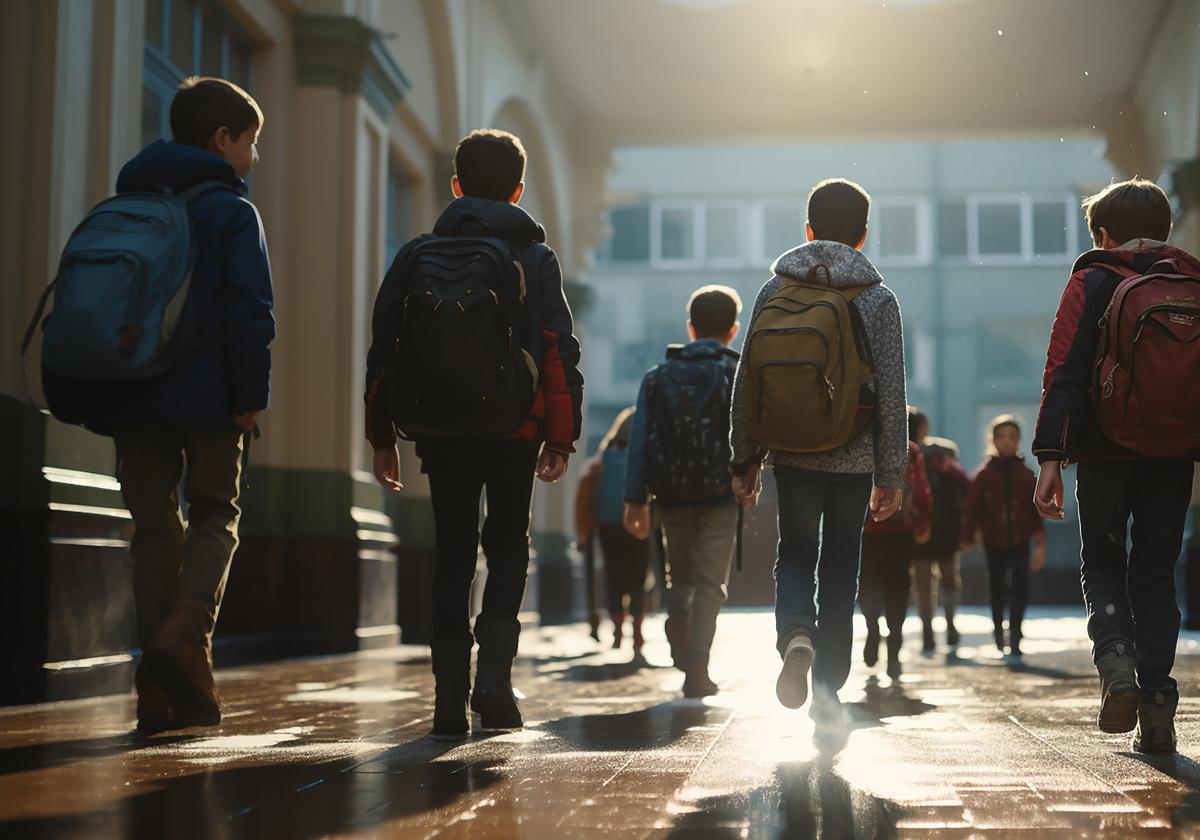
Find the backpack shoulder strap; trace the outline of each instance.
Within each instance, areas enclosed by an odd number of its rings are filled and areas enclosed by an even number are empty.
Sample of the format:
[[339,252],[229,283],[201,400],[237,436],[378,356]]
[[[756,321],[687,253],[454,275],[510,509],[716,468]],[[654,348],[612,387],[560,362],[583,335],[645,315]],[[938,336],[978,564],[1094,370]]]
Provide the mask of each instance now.
[[240,196],[240,192],[228,182],[212,180],[200,182],[180,191],[174,193],[175,197],[185,205],[189,205],[202,196],[214,191],[226,191]]

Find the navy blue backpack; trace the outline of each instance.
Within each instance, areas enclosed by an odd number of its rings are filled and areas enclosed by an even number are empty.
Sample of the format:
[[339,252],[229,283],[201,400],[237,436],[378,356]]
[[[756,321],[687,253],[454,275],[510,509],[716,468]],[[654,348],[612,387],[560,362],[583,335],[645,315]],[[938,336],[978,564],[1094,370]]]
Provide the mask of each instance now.
[[598,522],[603,526],[618,527],[623,523],[625,492],[625,477],[628,454],[628,447],[610,444],[601,457],[601,471],[595,505]]

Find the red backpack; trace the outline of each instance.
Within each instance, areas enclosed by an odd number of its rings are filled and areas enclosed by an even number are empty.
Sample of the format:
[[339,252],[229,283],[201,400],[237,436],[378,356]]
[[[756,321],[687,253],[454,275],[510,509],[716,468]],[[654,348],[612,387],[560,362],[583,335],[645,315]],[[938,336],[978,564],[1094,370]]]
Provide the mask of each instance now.
[[1102,319],[1093,393],[1102,430],[1114,442],[1150,457],[1189,458],[1200,456],[1200,281],[1195,264],[1173,255],[1155,262],[1145,274],[1114,265],[1104,266],[1123,276]]

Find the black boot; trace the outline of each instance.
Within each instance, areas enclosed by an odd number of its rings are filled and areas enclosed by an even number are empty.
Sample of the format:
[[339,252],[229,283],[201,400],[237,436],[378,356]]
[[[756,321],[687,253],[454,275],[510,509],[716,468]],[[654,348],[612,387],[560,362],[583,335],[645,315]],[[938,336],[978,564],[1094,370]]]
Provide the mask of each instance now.
[[520,626],[515,619],[510,622],[504,621],[476,622],[476,636],[479,641],[479,650],[474,690],[471,695],[470,708],[481,716],[480,724],[483,729],[519,729],[524,725],[511,685],[511,666],[516,653]]
[[1120,733],[1132,731],[1137,727],[1140,697],[1136,679],[1136,659],[1133,645],[1123,640],[1111,644],[1097,656],[1095,663],[1101,680],[1101,704],[1097,722],[1100,730],[1107,733]]
[[923,626],[923,639],[922,652],[926,654],[931,654],[935,652],[936,648],[936,643],[933,629],[931,623],[925,623]]
[[868,667],[873,667],[877,664],[881,639],[880,633],[877,621],[868,621],[867,634],[863,651],[863,658],[864,664]]
[[888,661],[886,671],[888,676],[894,681],[898,681],[902,673],[902,666],[900,660],[900,653],[902,640],[898,632],[894,631],[889,633],[887,644]]
[[469,639],[431,643],[431,653],[435,682],[435,702],[432,737],[439,740],[460,740],[467,737],[469,730],[467,714],[467,702],[470,685],[470,658],[473,641]]
[[1138,723],[1132,743],[1133,750],[1140,753],[1174,753],[1176,749],[1176,735],[1174,725],[1174,719],[1178,702],[1178,691],[1170,689],[1142,689],[1140,695],[1137,715]]
[[718,686],[713,682],[708,673],[709,657],[707,653],[700,654],[692,653],[689,657],[685,671],[685,678],[682,689],[684,696],[688,698],[700,698],[717,694],[719,690]]

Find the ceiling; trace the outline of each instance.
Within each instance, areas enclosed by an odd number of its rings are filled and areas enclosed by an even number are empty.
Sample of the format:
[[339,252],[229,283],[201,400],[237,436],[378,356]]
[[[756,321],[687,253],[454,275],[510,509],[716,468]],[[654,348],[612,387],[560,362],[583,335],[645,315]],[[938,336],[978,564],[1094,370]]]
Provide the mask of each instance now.
[[521,0],[528,32],[579,123],[606,141],[622,144],[794,138],[798,135],[996,133],[1086,130],[1116,120],[1141,72],[1151,40],[1173,3],[1196,0]]

